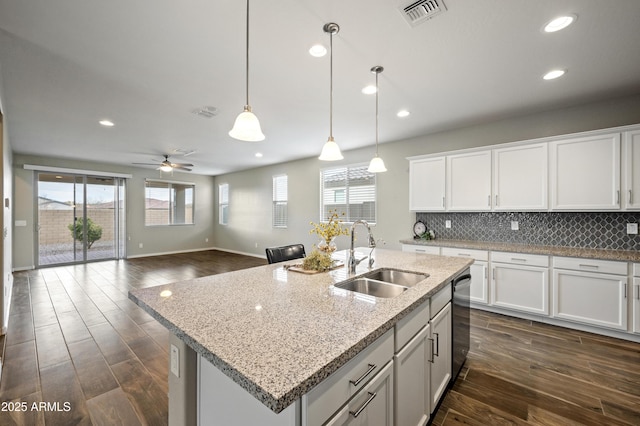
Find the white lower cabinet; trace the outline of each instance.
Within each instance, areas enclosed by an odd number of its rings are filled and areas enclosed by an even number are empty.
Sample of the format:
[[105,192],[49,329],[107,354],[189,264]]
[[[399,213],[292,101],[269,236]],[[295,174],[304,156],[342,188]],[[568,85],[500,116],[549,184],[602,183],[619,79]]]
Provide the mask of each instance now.
[[608,261],[558,257],[553,258],[553,317],[586,324],[626,331],[627,325],[628,289],[627,284],[627,263]]
[[490,296],[490,304],[497,307],[543,315],[549,315],[549,271],[548,267],[549,260],[548,256],[500,252],[491,252],[492,276]]
[[446,390],[451,378],[452,370],[452,322],[451,303],[449,302],[430,320],[431,334],[431,341],[432,349],[430,381],[431,411],[432,413],[437,406],[440,399]]
[[391,361],[369,382],[344,406],[330,419],[324,424],[327,426],[356,425],[367,426],[388,426],[393,425],[394,401],[393,395],[394,393],[393,361]]
[[633,310],[633,323],[632,332],[640,334],[640,278],[634,276],[633,281],[633,304],[632,302]]
[[441,254],[444,256],[450,256],[465,257],[474,259],[474,263],[470,267],[471,278],[470,297],[471,302],[483,304],[489,304],[488,268],[489,252],[484,250],[468,249],[463,249],[448,247],[441,247]]
[[395,425],[418,426],[424,425],[430,417],[430,373],[429,362],[431,353],[430,336],[431,327],[428,325],[423,327],[419,333],[394,356],[395,382]]

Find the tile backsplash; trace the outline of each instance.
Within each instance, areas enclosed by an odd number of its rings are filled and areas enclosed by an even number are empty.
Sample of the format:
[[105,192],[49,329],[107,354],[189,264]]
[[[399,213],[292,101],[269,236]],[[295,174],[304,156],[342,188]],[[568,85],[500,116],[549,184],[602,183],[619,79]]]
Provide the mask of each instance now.
[[[464,240],[575,247],[629,250],[640,250],[640,236],[627,234],[627,223],[639,223],[640,213],[616,212],[494,212],[485,213],[416,213],[416,219],[424,222],[429,230],[433,230],[437,239]],[[512,221],[517,221],[519,230],[511,230]],[[451,228],[445,228],[446,220],[451,220]]]

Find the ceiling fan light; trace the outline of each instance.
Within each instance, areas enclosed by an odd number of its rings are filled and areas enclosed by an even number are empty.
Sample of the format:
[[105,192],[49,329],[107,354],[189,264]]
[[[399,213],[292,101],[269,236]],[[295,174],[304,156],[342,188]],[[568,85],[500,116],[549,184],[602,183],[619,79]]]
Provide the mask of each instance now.
[[172,165],[164,164],[162,165],[161,165],[159,169],[164,172],[171,172],[173,169]]
[[262,132],[258,118],[251,112],[250,106],[245,106],[244,111],[237,116],[233,127],[228,134],[235,139],[246,141],[255,142],[264,140],[265,136]]
[[368,168],[368,172],[373,173],[377,173],[386,172],[387,170],[383,161],[381,157],[375,156],[371,161]]
[[319,159],[319,160],[326,161],[336,161],[341,160],[344,158],[338,145],[331,136],[323,146]]

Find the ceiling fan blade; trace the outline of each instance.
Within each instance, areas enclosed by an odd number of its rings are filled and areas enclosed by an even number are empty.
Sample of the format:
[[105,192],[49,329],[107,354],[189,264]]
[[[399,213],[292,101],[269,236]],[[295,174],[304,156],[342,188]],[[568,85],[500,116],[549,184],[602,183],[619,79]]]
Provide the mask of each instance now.
[[131,164],[138,165],[143,165],[156,166],[160,163],[141,163],[135,162]]
[[178,170],[191,171],[192,169],[185,167],[179,166],[175,166],[174,169]]
[[193,167],[194,165],[190,163],[171,163],[171,166],[174,167]]

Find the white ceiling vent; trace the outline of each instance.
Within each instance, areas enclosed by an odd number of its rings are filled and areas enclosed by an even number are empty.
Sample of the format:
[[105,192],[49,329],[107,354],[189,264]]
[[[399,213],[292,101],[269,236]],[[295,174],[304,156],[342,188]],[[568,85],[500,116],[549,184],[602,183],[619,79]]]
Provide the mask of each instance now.
[[443,0],[420,0],[416,1],[413,1],[409,3],[405,3],[405,5],[400,7],[400,11],[405,19],[411,26],[415,26],[430,19],[439,14],[447,10]]

